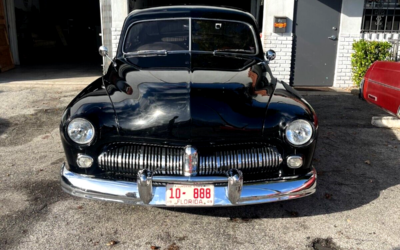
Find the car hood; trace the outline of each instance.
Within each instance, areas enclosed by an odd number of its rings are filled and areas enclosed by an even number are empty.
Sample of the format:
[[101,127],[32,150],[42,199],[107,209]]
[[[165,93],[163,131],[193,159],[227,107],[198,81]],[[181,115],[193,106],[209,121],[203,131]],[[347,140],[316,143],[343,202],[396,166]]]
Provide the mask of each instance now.
[[265,65],[257,61],[246,58],[220,58],[206,64],[203,59],[197,61],[192,58],[184,61],[187,65],[175,65],[169,69],[138,67],[139,63],[135,59],[129,63],[120,63],[114,73],[108,76],[107,90],[114,106],[118,123],[120,134],[124,136],[130,136],[138,138],[193,141],[240,141],[259,140],[263,133],[263,126],[268,105],[276,83]]

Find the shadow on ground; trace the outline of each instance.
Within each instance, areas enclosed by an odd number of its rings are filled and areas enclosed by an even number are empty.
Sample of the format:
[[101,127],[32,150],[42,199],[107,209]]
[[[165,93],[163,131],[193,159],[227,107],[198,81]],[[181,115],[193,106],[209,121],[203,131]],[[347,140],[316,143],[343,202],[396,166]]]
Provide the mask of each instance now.
[[[19,185],[12,187],[15,189],[25,194],[27,198],[25,201],[29,204],[14,211],[12,213],[0,216],[2,223],[0,226],[0,249],[9,249],[15,244],[21,241],[24,236],[28,234],[29,230],[38,222],[45,218],[48,214],[50,212],[49,207],[53,204],[60,200],[72,199],[73,198],[60,190],[60,189],[58,180],[39,180],[35,181],[26,181]],[[5,197],[0,198],[6,206],[13,206],[17,205],[16,201]]]
[[1,118],[0,119],[0,136],[4,134],[10,126],[10,122],[8,120]]
[[379,197],[380,192],[396,185],[400,184],[400,157],[399,159],[400,141],[391,129],[376,128],[371,125],[371,116],[384,115],[383,111],[366,103],[351,95],[337,95],[335,96],[310,96],[306,98],[311,104],[318,114],[320,125],[317,149],[313,163],[318,172],[318,181],[317,192],[312,196],[296,200],[252,206],[225,208],[206,208],[170,209],[174,211],[212,216],[229,217],[234,221],[245,222],[252,219],[265,218],[308,216],[335,213],[354,209],[370,203]]

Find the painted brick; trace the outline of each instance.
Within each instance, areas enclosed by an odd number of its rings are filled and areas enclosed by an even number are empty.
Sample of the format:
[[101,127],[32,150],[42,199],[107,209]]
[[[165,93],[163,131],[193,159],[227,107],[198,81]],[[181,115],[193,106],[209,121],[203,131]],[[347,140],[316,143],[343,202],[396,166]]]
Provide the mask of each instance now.
[[347,73],[351,73],[352,71],[351,72],[351,67],[347,67],[343,69],[342,68],[342,72]]
[[293,36],[283,36],[275,34],[272,34],[264,36],[264,44],[265,51],[269,49],[274,49],[277,54],[276,59],[269,64],[272,71],[275,76],[279,79],[285,79],[289,82],[290,77],[291,73],[292,54],[293,40]]
[[347,42],[349,42],[353,43],[355,39],[356,38],[351,37],[349,38],[345,38],[346,43]]

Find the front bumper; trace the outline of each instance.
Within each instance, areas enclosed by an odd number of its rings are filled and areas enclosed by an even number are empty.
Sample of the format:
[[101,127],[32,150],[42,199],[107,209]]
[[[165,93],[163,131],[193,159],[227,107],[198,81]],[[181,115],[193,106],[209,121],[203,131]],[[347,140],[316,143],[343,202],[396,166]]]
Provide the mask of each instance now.
[[266,203],[301,198],[313,194],[316,190],[316,184],[317,174],[314,168],[307,175],[291,179],[243,184],[240,185],[236,175],[229,177],[200,177],[190,178],[182,176],[177,177],[157,176],[147,179],[145,178],[137,182],[118,181],[101,179],[74,173],[68,170],[63,163],[61,170],[61,185],[63,190],[72,195],[85,198],[117,202],[135,205],[145,205],[161,207],[166,206],[166,186],[153,186],[152,181],[171,183],[185,183],[189,184],[200,183],[227,183],[223,186],[217,185],[215,188],[214,207],[225,206],[231,206],[246,205]]

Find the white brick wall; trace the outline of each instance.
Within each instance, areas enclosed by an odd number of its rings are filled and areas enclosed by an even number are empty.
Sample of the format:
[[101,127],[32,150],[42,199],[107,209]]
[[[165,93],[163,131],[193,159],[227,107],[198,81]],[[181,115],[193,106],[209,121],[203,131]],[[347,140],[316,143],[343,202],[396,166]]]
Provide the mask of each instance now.
[[[111,0],[100,0],[101,14],[102,34],[102,45],[107,47],[108,48],[110,57],[113,57],[112,42],[111,28],[112,22],[112,15],[111,4]],[[107,69],[110,63],[110,60],[104,56],[103,61],[103,69]]]
[[337,53],[336,66],[334,85],[332,86],[342,88],[349,87],[353,86],[352,78],[351,59],[351,54],[353,53],[352,46],[354,42],[360,40],[360,34],[340,34],[339,37]]
[[[120,38],[120,36],[122,29],[122,23],[121,26],[113,27],[112,27],[111,31],[112,29],[112,51],[115,52],[117,51],[118,45]],[[112,55],[115,56],[115,55],[116,54]]]
[[364,34],[340,34],[339,39],[337,57],[335,76],[334,87],[345,88],[354,86],[352,79],[351,54],[354,52],[352,48],[353,43],[358,40],[363,39],[371,41],[387,41],[390,39],[397,39],[400,37],[399,34],[385,34],[369,33]]
[[291,74],[291,64],[292,54],[293,38],[292,34],[288,34],[286,33],[282,35],[278,34],[271,33],[264,36],[264,51],[271,49],[275,51],[277,55],[275,60],[269,63],[269,65],[275,77],[288,83],[289,83]]

